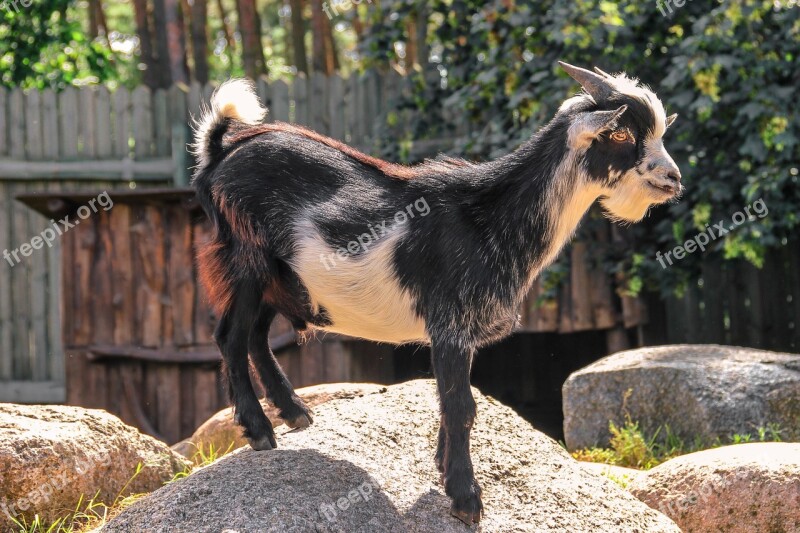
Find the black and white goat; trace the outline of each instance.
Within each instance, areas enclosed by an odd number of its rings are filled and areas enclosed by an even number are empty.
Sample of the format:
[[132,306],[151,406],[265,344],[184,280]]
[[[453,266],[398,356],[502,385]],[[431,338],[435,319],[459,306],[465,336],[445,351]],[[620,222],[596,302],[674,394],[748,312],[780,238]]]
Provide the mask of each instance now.
[[194,148],[200,161],[193,182],[204,209],[214,223],[214,239],[199,252],[200,274],[220,318],[215,337],[223,356],[237,418],[254,450],[267,450],[277,446],[273,430],[260,406],[248,374],[248,353],[271,400],[291,427],[309,426],[312,414],[295,393],[268,346],[268,330],[277,312],[285,315],[299,331],[309,327],[382,342],[430,344],[441,406],[440,430],[435,460],[452,503],[451,513],[466,523],[478,522],[482,513],[481,490],[474,476],[468,441],[477,410],[470,389],[470,370],[477,348],[507,336],[518,322],[517,309],[537,274],[554,260],[591,204],[598,199],[610,218],[630,222],[641,220],[651,206],[673,199],[681,192],[680,172],[661,141],[672,120],[654,93],[627,76],[592,72],[562,63],[562,67],[583,86],[584,92],[565,101],[552,120],[519,149],[495,161],[478,164],[443,157],[413,167],[377,160],[334,140],[298,126],[278,123],[260,124],[266,112],[246,81],[236,80],[222,84],[198,125]]

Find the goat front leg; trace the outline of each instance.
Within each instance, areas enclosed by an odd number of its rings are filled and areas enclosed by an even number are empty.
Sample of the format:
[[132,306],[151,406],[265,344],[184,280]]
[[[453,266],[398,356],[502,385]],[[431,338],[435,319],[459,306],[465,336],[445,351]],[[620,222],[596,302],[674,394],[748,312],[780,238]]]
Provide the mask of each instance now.
[[481,489],[475,479],[470,453],[470,434],[476,415],[476,405],[470,389],[470,371],[475,350],[462,348],[451,342],[439,342],[433,341],[432,348],[432,360],[439,395],[441,411],[440,432],[436,459],[438,467],[442,470],[445,492],[452,499],[451,514],[467,524],[479,523],[482,513]]
[[244,435],[254,450],[268,450],[278,447],[272,425],[264,412],[252,385],[249,369],[248,350],[248,339],[255,316],[259,309],[261,290],[255,283],[239,283],[235,288],[231,306],[221,317],[215,333],[215,339],[221,351],[227,375],[230,398],[234,408],[236,422],[244,428]]

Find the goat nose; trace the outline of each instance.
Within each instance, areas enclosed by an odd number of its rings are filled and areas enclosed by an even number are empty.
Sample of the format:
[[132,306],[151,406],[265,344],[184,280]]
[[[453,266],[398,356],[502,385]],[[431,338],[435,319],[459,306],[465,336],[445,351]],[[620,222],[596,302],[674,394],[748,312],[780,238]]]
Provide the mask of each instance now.
[[672,169],[668,171],[666,176],[668,179],[677,183],[680,183],[681,179],[681,174],[679,170],[677,169]]

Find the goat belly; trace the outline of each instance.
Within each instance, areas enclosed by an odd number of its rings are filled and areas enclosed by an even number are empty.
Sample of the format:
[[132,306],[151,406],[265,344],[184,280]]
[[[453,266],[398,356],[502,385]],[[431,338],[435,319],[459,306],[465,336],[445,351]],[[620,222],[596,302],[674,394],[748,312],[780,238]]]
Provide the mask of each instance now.
[[330,323],[316,328],[322,330],[380,342],[399,344],[415,342],[429,342],[424,320],[415,312],[415,302],[410,293],[402,288],[396,275],[393,263],[393,250],[402,237],[402,229],[385,236],[367,250],[351,255],[336,250],[326,242],[310,221],[306,221],[296,225],[294,255],[289,263],[307,290],[314,312],[323,309]]

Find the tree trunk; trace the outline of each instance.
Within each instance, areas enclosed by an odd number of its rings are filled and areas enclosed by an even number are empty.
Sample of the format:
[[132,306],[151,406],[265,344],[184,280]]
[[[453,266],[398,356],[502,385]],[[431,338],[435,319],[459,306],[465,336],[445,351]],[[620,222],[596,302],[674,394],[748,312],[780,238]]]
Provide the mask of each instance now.
[[290,0],[292,28],[292,38],[294,57],[294,62],[298,72],[309,73],[305,41],[306,29],[303,14],[303,10],[304,4],[303,0]]
[[328,75],[332,74],[334,70],[333,51],[330,49],[331,45],[331,38],[326,36],[326,27],[328,32],[330,31],[330,21],[325,13],[323,9],[323,0],[312,0],[312,25],[313,47],[313,68],[315,72],[320,72]]
[[194,0],[191,10],[191,27],[192,47],[194,66],[194,77],[199,83],[204,84],[209,81],[208,48],[207,25],[207,4],[206,0]]
[[236,43],[230,26],[227,22],[227,15],[222,0],[217,0],[217,6],[220,13],[220,19],[225,36],[227,45],[226,48],[226,53],[232,66],[236,47]]
[[153,30],[147,0],[133,0],[137,33],[139,38],[140,54],[140,61],[145,64],[145,69],[143,73],[143,80],[144,84],[152,89],[157,88],[160,84],[158,67],[159,69],[158,61],[154,54],[153,43]]
[[158,66],[161,75],[159,87],[165,88],[176,82],[188,83],[188,71],[185,53],[185,38],[183,28],[183,23],[179,7],[179,0],[154,0],[154,16],[156,40],[158,52]]
[[258,79],[261,75],[266,73],[266,64],[264,59],[263,48],[261,37],[260,19],[256,7],[255,0],[237,0],[237,4],[239,19],[239,27],[242,37],[243,52],[242,56],[244,68],[246,75],[252,79]]

